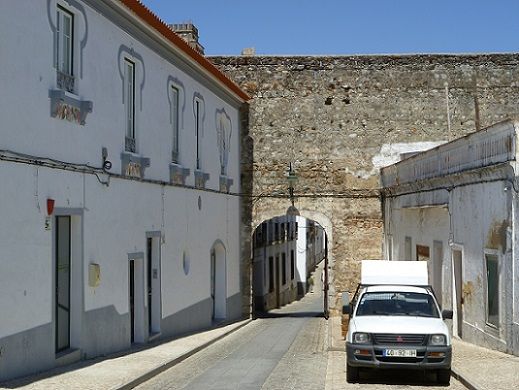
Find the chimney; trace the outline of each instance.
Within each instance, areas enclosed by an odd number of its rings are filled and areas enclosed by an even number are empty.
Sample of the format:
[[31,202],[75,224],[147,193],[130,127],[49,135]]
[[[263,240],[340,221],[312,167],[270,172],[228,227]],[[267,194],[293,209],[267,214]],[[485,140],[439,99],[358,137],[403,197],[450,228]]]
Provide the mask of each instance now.
[[254,47],[250,47],[248,48],[244,48],[241,53],[242,56],[255,56],[255,49]]
[[204,55],[204,48],[199,42],[198,30],[194,24],[189,22],[189,23],[174,24],[170,24],[169,27],[183,39],[188,43],[190,47],[191,47],[199,53]]

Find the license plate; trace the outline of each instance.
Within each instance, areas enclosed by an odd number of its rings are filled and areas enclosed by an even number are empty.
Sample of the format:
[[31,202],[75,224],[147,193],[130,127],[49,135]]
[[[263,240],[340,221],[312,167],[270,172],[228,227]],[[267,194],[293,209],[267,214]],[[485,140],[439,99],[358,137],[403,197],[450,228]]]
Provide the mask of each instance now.
[[417,356],[417,352],[416,350],[404,349],[385,349],[383,355],[389,357],[415,357]]

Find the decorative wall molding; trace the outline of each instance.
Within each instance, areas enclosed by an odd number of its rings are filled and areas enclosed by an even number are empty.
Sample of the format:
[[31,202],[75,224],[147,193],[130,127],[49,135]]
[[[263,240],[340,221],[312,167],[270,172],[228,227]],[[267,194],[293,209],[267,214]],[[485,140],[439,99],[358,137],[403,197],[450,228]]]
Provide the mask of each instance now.
[[228,158],[230,149],[232,130],[232,122],[230,117],[225,110],[225,108],[221,109],[217,109],[215,113],[215,118],[217,137],[217,144],[219,152],[220,162],[220,174],[225,176],[227,173]]
[[121,80],[121,90],[122,104],[124,104],[125,95],[124,90],[124,59],[127,58],[135,63],[139,63],[140,66],[136,67],[136,81],[138,76],[140,78],[139,89],[139,107],[142,112],[143,99],[142,98],[143,94],[143,90],[145,83],[145,66],[144,62],[143,57],[132,48],[128,47],[125,45],[120,45],[118,52],[118,67],[119,73]]
[[170,166],[170,181],[172,184],[176,184],[185,185],[185,180],[190,174],[190,169],[182,167],[181,165],[171,163]]
[[76,123],[81,125],[85,124],[87,114],[92,112],[93,108],[93,101],[85,101],[74,95],[68,93],[63,90],[49,90],[49,96],[51,103],[51,116],[60,119]]
[[[72,7],[75,16],[81,15],[83,18],[84,30],[78,31],[77,26],[74,30],[74,35],[78,33],[80,34],[79,47],[79,72],[80,78],[83,78],[83,54],[88,38],[88,22],[85,9],[82,4],[75,0],[67,0],[64,6],[68,8]],[[53,62],[56,58],[57,53],[56,40],[56,33],[57,29],[56,24],[56,12],[54,12],[58,4],[62,3],[58,0],[47,0],[47,16],[53,35]]]
[[138,178],[142,179],[144,176],[145,169],[150,166],[150,158],[142,157],[131,153],[123,152],[121,154],[121,174],[130,177]]
[[230,190],[230,186],[231,187],[234,181],[233,179],[226,176],[220,176],[219,181],[219,188],[221,192],[226,192],[227,194]]
[[195,170],[194,172],[195,178],[195,187],[198,188],[205,188],[206,184],[210,177],[209,173],[205,173],[205,172],[199,170]]

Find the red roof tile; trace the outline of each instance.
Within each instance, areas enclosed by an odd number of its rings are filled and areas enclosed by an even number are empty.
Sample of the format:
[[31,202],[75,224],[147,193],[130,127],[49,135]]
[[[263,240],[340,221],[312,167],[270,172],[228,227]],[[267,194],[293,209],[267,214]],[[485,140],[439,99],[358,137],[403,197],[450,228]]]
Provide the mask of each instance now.
[[246,101],[250,100],[250,96],[246,93],[235,83],[225,75],[205,57],[192,48],[179,36],[163,21],[154,13],[138,0],[118,0],[122,3],[147,24],[156,30],[174,45],[180,49],[199,64],[213,76],[224,84],[229,89],[243,100]]

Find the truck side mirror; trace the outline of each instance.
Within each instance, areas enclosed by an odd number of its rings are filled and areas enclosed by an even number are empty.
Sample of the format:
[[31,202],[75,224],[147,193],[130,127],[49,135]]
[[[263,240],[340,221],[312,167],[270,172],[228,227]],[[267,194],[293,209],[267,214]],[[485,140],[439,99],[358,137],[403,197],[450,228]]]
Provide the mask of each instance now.
[[452,319],[453,317],[453,310],[447,310],[447,309],[442,311],[442,318],[445,319]]
[[345,290],[342,294],[342,314],[351,314],[352,309],[350,303],[349,297],[349,293],[346,291]]

